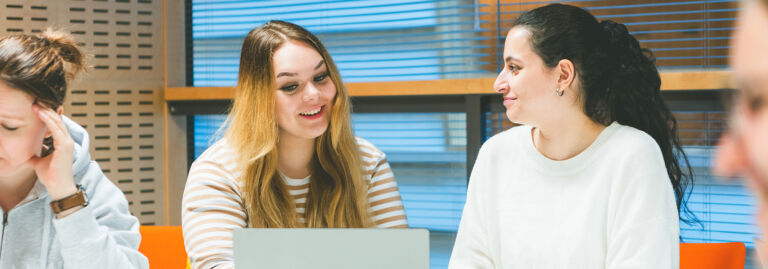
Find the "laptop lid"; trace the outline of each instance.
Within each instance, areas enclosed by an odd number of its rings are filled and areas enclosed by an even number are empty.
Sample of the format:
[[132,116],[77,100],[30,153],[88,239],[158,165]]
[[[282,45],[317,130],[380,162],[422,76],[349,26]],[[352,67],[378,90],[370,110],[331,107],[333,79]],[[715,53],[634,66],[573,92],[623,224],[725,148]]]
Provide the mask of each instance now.
[[235,264],[236,268],[353,268],[390,269],[394,268],[403,269],[429,269],[429,232],[425,229],[267,229],[250,229],[237,229],[233,231],[233,242]]

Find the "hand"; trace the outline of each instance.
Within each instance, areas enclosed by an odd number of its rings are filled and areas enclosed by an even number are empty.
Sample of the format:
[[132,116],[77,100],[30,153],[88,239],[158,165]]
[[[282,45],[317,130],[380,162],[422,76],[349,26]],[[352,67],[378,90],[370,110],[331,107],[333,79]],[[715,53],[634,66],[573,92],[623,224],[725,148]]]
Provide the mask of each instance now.
[[38,177],[41,182],[46,188],[53,201],[58,200],[69,196],[76,193],[77,189],[74,183],[73,176],[72,167],[74,156],[74,144],[60,115],[51,109],[47,109],[35,104],[33,109],[41,120],[46,126],[52,135],[53,139],[54,151],[46,157],[33,157],[31,162]]

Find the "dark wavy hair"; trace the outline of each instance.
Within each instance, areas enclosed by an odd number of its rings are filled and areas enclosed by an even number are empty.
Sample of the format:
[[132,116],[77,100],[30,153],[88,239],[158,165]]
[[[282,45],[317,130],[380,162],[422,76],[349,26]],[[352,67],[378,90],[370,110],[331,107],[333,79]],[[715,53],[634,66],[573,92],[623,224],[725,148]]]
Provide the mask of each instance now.
[[583,104],[584,113],[595,122],[607,125],[614,121],[644,131],[653,138],[661,150],[669,178],[674,189],[679,215],[682,221],[690,224],[699,222],[687,206],[688,192],[693,186],[693,178],[691,169],[678,137],[676,119],[661,97],[660,89],[661,81],[652,53],[647,49],[641,48],[639,42],[630,34],[624,25],[608,20],[598,22],[596,18],[585,10],[578,7],[560,4],[552,4],[525,12],[513,22],[513,27],[519,26],[524,27],[532,33],[530,41],[535,53],[540,56],[548,67],[554,68],[560,60],[566,59],[572,61],[579,79],[581,89],[577,96]]

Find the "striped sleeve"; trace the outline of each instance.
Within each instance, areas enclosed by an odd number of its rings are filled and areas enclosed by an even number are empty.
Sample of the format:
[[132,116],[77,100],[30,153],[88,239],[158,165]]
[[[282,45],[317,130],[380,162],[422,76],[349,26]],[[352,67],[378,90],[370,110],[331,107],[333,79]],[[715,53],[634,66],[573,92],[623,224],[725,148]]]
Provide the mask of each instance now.
[[212,161],[217,154],[204,154],[192,165],[185,188],[182,203],[182,224],[185,247],[193,269],[204,268],[234,268],[234,261],[232,247],[232,229],[246,227],[246,214],[241,196],[239,195],[235,176],[219,162]]
[[379,150],[369,142],[358,137],[358,143],[360,147],[363,163],[370,176],[368,191],[368,197],[374,223],[378,228],[408,228],[407,220],[400,194],[394,176],[384,153]]

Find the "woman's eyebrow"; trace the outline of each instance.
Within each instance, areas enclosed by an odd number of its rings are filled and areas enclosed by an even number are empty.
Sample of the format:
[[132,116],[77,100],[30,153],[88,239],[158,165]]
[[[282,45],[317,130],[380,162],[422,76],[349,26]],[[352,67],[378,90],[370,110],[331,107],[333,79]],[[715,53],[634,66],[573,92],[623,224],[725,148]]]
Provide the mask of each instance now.
[[[278,78],[282,76],[296,76],[297,74],[298,73],[286,72],[281,72],[275,77]],[[324,60],[321,60],[316,66],[314,69],[315,70],[317,70],[318,69],[324,65]]]

